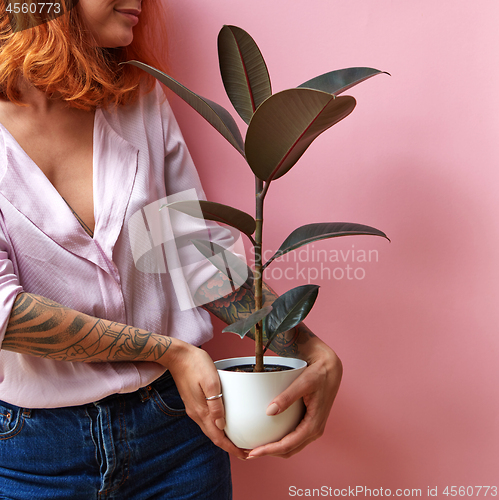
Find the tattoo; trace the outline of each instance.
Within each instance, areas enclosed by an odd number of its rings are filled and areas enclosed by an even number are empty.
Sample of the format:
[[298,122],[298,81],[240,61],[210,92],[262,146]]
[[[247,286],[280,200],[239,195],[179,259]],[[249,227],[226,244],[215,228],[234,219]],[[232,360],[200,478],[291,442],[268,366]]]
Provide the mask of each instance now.
[[172,342],[170,338],[154,334],[150,332],[118,323],[95,318],[79,313],[42,297],[22,292],[16,299],[2,347],[4,349],[61,361],[98,362],[134,361],[157,361],[166,353]]
[[160,338],[158,343],[147,346],[153,332],[145,332],[132,327],[112,322],[108,322],[98,319],[87,334],[77,342],[62,350],[50,353],[47,357],[63,361],[140,361],[145,360],[158,361],[172,343],[170,338]]
[[273,351],[281,356],[288,357],[297,357],[299,353],[299,346],[306,343],[310,339],[315,336],[302,322],[291,330],[277,335],[270,347]]
[[205,304],[203,307],[228,324],[231,324],[244,316],[242,315],[249,315],[254,310],[255,304],[253,295],[246,289],[240,288],[234,292],[230,292],[221,298],[220,290],[224,290],[224,285],[219,284],[217,279],[212,282],[208,281],[206,287],[201,287],[198,291],[197,297],[202,297]]
[[[255,302],[253,293],[247,289],[242,287],[231,293],[230,281],[223,273],[219,272],[199,289],[196,296],[200,299],[200,303],[204,303],[203,308],[207,310],[226,323],[231,324],[252,313],[255,309]],[[297,357],[299,353],[299,346],[306,343],[310,339],[316,336],[302,323],[301,323],[289,331],[278,334],[271,344],[270,349],[280,356],[289,357]],[[263,306],[272,304],[278,295],[264,282],[263,287]],[[254,331],[250,331],[246,336],[254,340]],[[267,340],[266,331],[263,331],[264,344]]]

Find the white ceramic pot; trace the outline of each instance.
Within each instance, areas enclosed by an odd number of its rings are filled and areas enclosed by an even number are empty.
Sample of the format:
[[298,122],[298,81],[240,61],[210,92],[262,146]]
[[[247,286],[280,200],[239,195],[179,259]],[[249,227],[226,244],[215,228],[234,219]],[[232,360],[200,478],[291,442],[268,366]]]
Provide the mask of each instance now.
[[295,429],[303,416],[305,408],[302,399],[298,400],[285,411],[275,416],[266,416],[266,409],[275,397],[282,392],[297,378],[307,365],[305,361],[299,359],[270,356],[264,356],[264,364],[275,364],[287,366],[293,369],[283,371],[254,373],[227,371],[223,368],[255,363],[255,357],[246,357],[226,359],[215,362],[221,381],[226,422],[225,433],[237,447],[245,449],[252,449],[258,446],[279,440],[290,432]]

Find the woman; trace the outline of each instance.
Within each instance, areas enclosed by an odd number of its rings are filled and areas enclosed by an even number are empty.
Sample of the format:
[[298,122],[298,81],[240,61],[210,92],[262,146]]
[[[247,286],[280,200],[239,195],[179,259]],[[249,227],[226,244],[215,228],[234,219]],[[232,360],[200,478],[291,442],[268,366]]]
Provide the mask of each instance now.
[[[194,188],[202,198],[202,188],[163,92],[133,68],[117,64],[132,57],[154,64],[144,41],[148,20],[160,18],[161,4],[147,0],[80,0],[74,9],[50,22],[13,34],[6,13],[2,12],[0,42],[0,291],[1,304],[0,331],[0,493],[11,499],[168,498],[231,499],[229,453],[242,459],[267,455],[290,457],[322,433],[341,379],[341,364],[333,351],[302,325],[278,338],[276,351],[284,355],[292,353],[308,360],[309,366],[294,384],[270,404],[267,414],[276,414],[303,396],[308,411],[297,429],[280,441],[250,451],[237,449],[224,434],[224,413],[218,376],[210,357],[199,346],[212,336],[208,313],[200,308],[180,310],[169,273],[138,270],[131,246],[134,218],[167,197]],[[232,296],[236,307],[224,308],[223,296],[228,282],[202,261],[189,268],[189,282],[206,309],[229,323],[251,311],[252,298],[241,289]],[[190,235],[200,228],[183,226],[181,230]],[[276,296],[267,288],[266,298],[270,303]]]

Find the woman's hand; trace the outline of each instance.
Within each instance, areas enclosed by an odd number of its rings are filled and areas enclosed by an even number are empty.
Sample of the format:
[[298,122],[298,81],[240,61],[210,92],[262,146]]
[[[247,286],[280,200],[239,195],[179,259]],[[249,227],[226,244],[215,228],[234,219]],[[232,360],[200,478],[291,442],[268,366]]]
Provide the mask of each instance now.
[[[269,415],[284,411],[295,401],[303,397],[307,412],[297,428],[278,442],[256,448],[249,453],[248,458],[269,455],[289,457],[296,453],[323,434],[327,420],[341,381],[342,365],[337,355],[302,323],[290,330],[279,334],[274,339],[270,349],[280,356],[289,357],[297,357],[307,361],[308,366],[289,388],[273,400],[266,411]],[[197,298],[204,308],[226,323],[231,324],[247,316],[255,310],[254,295],[247,289],[242,287],[230,295],[232,287],[227,277],[221,271],[204,284],[197,292]],[[264,299],[263,306],[271,305],[278,296],[264,282],[263,287]],[[253,332],[248,332],[247,337],[254,339]]]
[[167,367],[172,375],[178,390],[186,408],[187,415],[198,424],[203,432],[216,445],[235,456],[242,459],[247,458],[247,452],[236,447],[226,436],[223,430],[225,426],[224,409],[222,398],[206,401],[207,397],[215,396],[221,393],[221,387],[218,373],[210,356],[203,350],[173,338],[171,358],[170,356]]
[[293,382],[291,386],[273,400],[267,409],[267,415],[275,415],[285,410],[295,401],[302,397],[306,406],[306,414],[295,430],[279,441],[256,448],[249,453],[248,458],[258,457],[270,455],[288,458],[322,435],[333,403],[340,385],[342,374],[342,366],[341,362],[335,353],[316,337],[308,341],[314,344],[305,358],[309,364],[300,376]]

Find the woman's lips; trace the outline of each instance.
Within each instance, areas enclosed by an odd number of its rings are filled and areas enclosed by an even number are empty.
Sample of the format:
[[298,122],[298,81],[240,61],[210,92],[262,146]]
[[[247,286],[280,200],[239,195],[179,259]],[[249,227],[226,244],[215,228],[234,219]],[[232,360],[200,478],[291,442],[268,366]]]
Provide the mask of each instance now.
[[117,10],[117,12],[128,18],[132,24],[132,26],[135,26],[139,21],[140,10],[132,9],[119,9],[121,10]]

